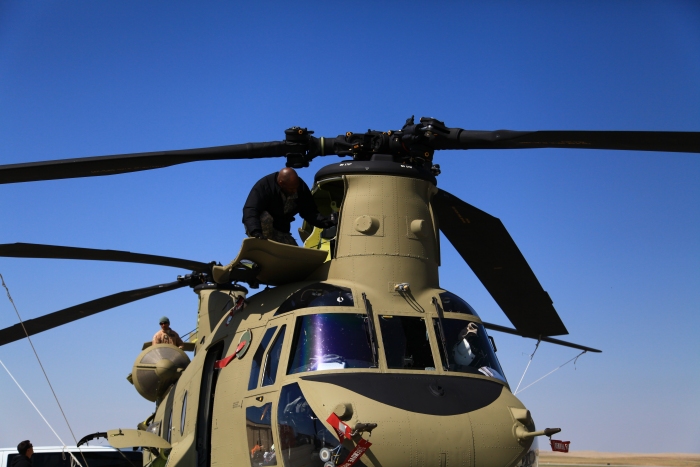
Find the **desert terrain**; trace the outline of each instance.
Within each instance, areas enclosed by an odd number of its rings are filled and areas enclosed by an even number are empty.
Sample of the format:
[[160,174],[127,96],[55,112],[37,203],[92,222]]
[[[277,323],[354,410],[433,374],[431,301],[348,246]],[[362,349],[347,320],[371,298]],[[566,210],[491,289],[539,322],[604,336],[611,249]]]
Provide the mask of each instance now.
[[631,453],[615,453],[591,451],[571,451],[568,453],[563,453],[547,451],[540,449],[539,456],[539,464],[545,466],[593,465],[612,466],[636,466],[681,467],[700,467],[700,454],[668,453],[647,454]]

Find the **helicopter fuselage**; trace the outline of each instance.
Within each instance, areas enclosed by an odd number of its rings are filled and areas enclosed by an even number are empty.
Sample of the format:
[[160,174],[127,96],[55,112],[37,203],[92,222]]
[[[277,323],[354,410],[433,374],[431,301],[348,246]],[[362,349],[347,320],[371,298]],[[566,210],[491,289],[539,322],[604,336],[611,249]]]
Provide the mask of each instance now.
[[[337,235],[325,244],[331,258],[308,277],[263,291],[247,299],[246,309],[234,310],[237,298],[243,294],[240,287],[209,284],[195,288],[200,300],[196,355],[177,381],[160,399],[149,429],[173,443],[168,465],[208,466],[227,465],[251,466],[280,465],[288,467],[341,465],[363,439],[372,443],[356,463],[371,466],[509,466],[517,464],[532,444],[532,438],[521,435],[535,429],[530,413],[511,392],[480,318],[466,302],[439,287],[439,229],[429,201],[438,192],[432,174],[407,165],[387,161],[342,162],[320,170],[314,195],[321,212],[338,211]],[[331,420],[347,425],[353,433],[341,442]]]

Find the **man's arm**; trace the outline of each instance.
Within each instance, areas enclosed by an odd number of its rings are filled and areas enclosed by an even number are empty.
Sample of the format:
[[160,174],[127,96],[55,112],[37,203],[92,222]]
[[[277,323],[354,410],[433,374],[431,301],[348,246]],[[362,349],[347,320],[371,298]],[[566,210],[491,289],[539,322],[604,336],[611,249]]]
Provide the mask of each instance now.
[[180,348],[182,348],[184,347],[184,343],[182,339],[180,338],[179,334],[173,331],[175,335],[175,345]]
[[307,185],[302,180],[299,188],[298,201],[299,214],[303,219],[315,227],[323,228],[327,228],[336,224],[331,220],[330,216],[326,216],[318,212],[316,204]]
[[262,211],[261,206],[261,197],[255,187],[251,191],[243,207],[243,222],[247,233],[251,234],[255,231],[261,231],[262,229],[260,221],[260,214]]
[[269,196],[267,187],[268,177],[265,177],[257,182],[252,188],[244,205],[243,210],[243,221],[247,234],[251,235],[255,232],[259,232],[262,236],[262,228],[260,220],[261,213],[266,210],[266,203]]

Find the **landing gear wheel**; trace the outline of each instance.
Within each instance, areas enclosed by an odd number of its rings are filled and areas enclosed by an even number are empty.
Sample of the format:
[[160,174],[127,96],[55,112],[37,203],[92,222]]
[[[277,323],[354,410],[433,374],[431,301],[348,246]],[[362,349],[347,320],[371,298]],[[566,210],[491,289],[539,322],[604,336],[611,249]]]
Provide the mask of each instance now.
[[324,467],[336,467],[334,463],[329,461],[324,464]]
[[[319,456],[321,460],[327,464],[332,464],[330,465],[334,466],[334,464],[327,461],[330,461],[332,455],[332,451],[330,449],[326,448],[322,448],[319,452]],[[324,467],[329,467],[326,465],[324,465]]]

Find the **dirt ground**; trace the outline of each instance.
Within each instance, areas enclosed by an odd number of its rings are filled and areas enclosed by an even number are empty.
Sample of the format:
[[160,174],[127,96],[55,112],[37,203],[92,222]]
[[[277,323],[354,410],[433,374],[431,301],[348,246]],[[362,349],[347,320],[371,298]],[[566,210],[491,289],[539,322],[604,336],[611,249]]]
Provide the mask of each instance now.
[[544,466],[565,465],[575,465],[646,466],[681,467],[700,467],[700,454],[667,453],[655,454],[620,453],[611,453],[592,451],[571,451],[568,453],[562,453],[547,451],[541,449],[539,455],[539,463]]

